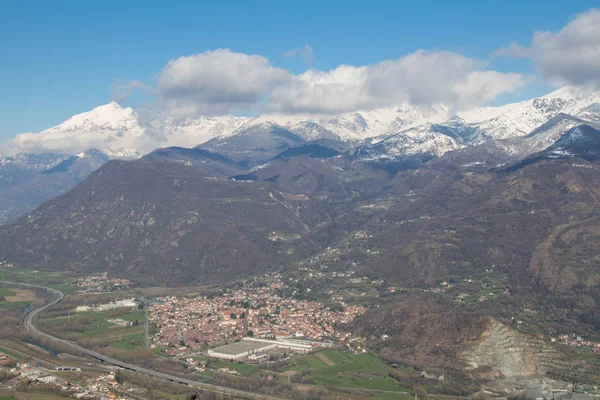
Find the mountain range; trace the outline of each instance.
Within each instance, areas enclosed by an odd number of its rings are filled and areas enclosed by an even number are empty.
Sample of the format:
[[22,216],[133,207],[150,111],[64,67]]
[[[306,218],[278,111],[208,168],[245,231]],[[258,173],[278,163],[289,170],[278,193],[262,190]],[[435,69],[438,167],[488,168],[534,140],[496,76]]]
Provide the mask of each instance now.
[[[600,123],[599,95],[567,87],[541,97],[499,107],[484,107],[456,113],[443,106],[432,107],[403,104],[393,108],[369,110],[341,115],[264,115],[252,117],[219,116],[177,121],[159,114],[122,107],[114,102],[74,116],[58,125],[38,133],[26,133],[18,135],[4,145],[0,159],[0,221],[10,220],[38,206],[44,201],[67,191],[109,159],[130,160],[141,158],[159,148],[194,148],[220,154],[233,162],[218,171],[220,175],[237,175],[266,163],[286,149],[313,143],[332,148],[358,160],[381,165],[396,171],[408,168],[417,168],[431,161],[442,167],[484,170],[516,162],[551,145],[569,128],[585,123],[596,128]],[[169,152],[180,163],[183,150],[163,150],[160,156],[164,160]]]
[[[532,332],[572,332],[592,336],[600,327],[600,255],[597,244],[600,238],[600,117],[597,96],[566,88],[543,97],[498,108],[484,108],[454,115],[443,108],[402,107],[331,117],[210,117],[184,123],[164,120],[149,127],[142,124],[137,111],[110,104],[31,137],[38,152],[15,152],[0,159],[0,202],[6,222],[0,226],[0,259],[38,269],[88,274],[102,271],[134,280],[141,285],[168,285],[219,284],[277,271],[290,277],[310,271],[356,276],[342,294],[365,302],[377,285],[377,295],[368,299],[376,306],[347,328],[369,338],[388,362],[469,375],[472,385],[487,377],[544,371],[565,380],[595,381],[600,371],[590,363],[578,364],[562,352],[509,326],[520,323]],[[44,149],[44,141],[82,143],[86,137],[95,137],[94,148]],[[330,288],[314,281],[314,292],[298,287],[298,296],[323,296],[329,301]],[[474,355],[464,347],[466,342],[478,344]],[[161,143],[155,149],[135,146]]]

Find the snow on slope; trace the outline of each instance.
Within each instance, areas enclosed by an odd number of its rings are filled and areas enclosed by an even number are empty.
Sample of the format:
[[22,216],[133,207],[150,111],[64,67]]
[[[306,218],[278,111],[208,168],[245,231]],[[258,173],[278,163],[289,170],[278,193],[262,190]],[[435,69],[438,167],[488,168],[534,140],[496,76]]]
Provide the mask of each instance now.
[[587,121],[561,113],[535,129],[526,136],[496,141],[497,147],[505,152],[509,156],[514,158],[525,157],[544,150],[552,145],[566,132],[573,128],[587,123]]
[[3,146],[3,153],[12,155],[20,153],[43,153],[76,154],[92,148],[100,149],[111,158],[124,159],[136,159],[158,147],[173,146],[192,147],[213,138],[230,135],[236,132],[249,119],[230,116],[216,117],[203,117],[178,123],[155,115],[141,117],[133,108],[124,108],[115,102],[97,107],[90,111],[76,115],[58,125],[38,133],[23,133],[18,135]]
[[[403,104],[396,107],[376,109],[337,115],[278,115],[268,114],[260,116],[249,121],[248,126],[265,122],[273,122],[292,131],[307,140],[313,140],[321,138],[334,139],[345,141],[359,141],[378,136],[395,134],[401,131],[427,123],[436,123],[445,121],[451,116],[448,109],[444,107],[422,107]],[[317,134],[326,135],[317,137]]]
[[406,156],[429,155],[438,157],[449,151],[457,150],[466,146],[461,143],[443,126],[432,124],[425,124],[417,127],[411,128],[390,136],[373,144],[359,147],[355,153],[357,157],[367,161],[384,161]]
[[[0,154],[35,153],[76,154],[91,148],[99,149],[113,158],[130,159],[140,157],[156,148],[170,146],[193,147],[216,138],[226,138],[267,122],[281,126],[308,141],[322,138],[354,142],[372,138],[379,140],[394,135],[407,135],[406,143],[399,146],[409,152],[435,149],[434,153],[442,155],[445,148],[452,149],[459,145],[479,144],[489,139],[507,139],[524,136],[539,126],[561,113],[576,115],[585,120],[600,118],[599,95],[567,87],[538,98],[498,107],[483,107],[453,115],[449,109],[443,106],[417,106],[404,104],[394,107],[370,110],[338,115],[279,115],[267,114],[252,118],[231,116],[205,117],[179,122],[160,115],[140,114],[132,108],[125,108],[114,102],[74,116],[56,126],[38,133],[23,133],[6,143],[0,150]],[[446,135],[431,129],[431,123],[446,126],[459,136],[451,138],[455,143],[450,143],[444,136],[437,139],[438,144],[423,147],[423,143],[430,143],[434,135]],[[396,136],[396,141],[403,142]]]
[[492,139],[506,139],[526,135],[560,113],[575,115],[585,108],[599,101],[600,97],[597,93],[589,93],[570,87],[566,87],[557,90],[547,95],[529,100],[498,107],[484,107],[457,114],[468,124],[475,127]]

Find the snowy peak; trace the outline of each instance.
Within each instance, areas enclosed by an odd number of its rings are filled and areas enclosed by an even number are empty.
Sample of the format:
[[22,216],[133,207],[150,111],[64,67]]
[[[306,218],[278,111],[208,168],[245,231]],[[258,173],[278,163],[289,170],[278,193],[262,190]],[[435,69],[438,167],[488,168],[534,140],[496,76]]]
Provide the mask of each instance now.
[[529,100],[498,107],[484,107],[460,113],[457,115],[464,120],[467,125],[481,133],[481,142],[489,138],[498,140],[524,136],[560,113],[575,115],[585,108],[598,101],[598,94],[584,91],[570,87],[565,87],[543,96]]
[[133,129],[139,128],[137,115],[133,109],[128,107],[124,108],[114,101],[112,103],[97,107],[90,111],[75,115],[58,125],[41,132],[48,133],[66,131],[73,131],[78,130],[82,131],[95,130],[122,130],[127,131]]
[[113,102],[74,116],[58,125],[38,133],[26,133],[18,135],[4,146],[3,154],[30,153],[48,153],[74,155],[95,147],[113,158],[136,158],[157,148],[173,146],[192,147],[217,139],[221,140],[238,135],[255,135],[275,130],[287,131],[307,141],[325,139],[357,144],[373,137],[378,142],[388,137],[399,135],[394,138],[408,152],[412,152],[411,143],[415,146],[414,151],[422,151],[424,145],[421,139],[440,135],[431,146],[435,147],[433,154],[442,154],[449,149],[459,146],[480,144],[489,140],[502,140],[526,136],[561,113],[571,115],[586,121],[600,122],[600,97],[596,94],[568,87],[537,98],[499,107],[484,107],[454,114],[445,106],[417,106],[408,104],[336,115],[299,115],[267,114],[256,117],[238,117],[229,115],[214,117],[207,116],[183,121],[177,121],[156,113],[121,106]]
[[600,99],[597,93],[584,91],[571,87],[564,87],[544,96],[532,100],[532,105],[543,114],[550,116],[553,116],[559,113],[575,114],[592,104],[596,102]]
[[460,149],[464,147],[459,138],[454,132],[445,127],[435,124],[429,123],[397,133],[373,144],[362,146],[357,148],[354,153],[358,158],[368,161],[385,162],[414,156],[439,157],[448,152]]

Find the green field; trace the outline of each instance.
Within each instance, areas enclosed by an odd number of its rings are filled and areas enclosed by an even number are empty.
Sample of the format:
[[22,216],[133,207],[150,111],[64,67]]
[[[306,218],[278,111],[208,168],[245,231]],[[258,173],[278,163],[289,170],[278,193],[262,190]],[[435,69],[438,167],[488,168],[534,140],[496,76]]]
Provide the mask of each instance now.
[[16,293],[11,290],[10,289],[1,287],[0,290],[0,296],[14,296]]
[[14,302],[0,301],[0,309],[22,309],[32,302],[26,301],[18,302]]
[[408,390],[398,384],[396,380],[390,377],[388,371],[389,367],[375,356],[370,354],[356,354],[334,350],[328,350],[320,353],[334,364],[330,366],[316,354],[311,354],[294,359],[287,369],[307,373],[316,383],[341,387],[356,388],[387,391],[407,392]]
[[121,341],[117,340],[110,343],[109,346],[123,350],[131,351],[137,347],[143,346],[144,340],[144,336],[143,332],[139,333],[136,333],[121,335]]
[[[21,309],[27,306],[31,302],[27,301],[15,302],[10,302],[3,299],[0,302],[0,309]],[[0,298],[11,296],[15,296],[17,294],[9,288],[0,287]]]
[[187,394],[173,394],[165,392],[158,390],[154,390],[150,389],[149,391],[155,396],[155,398],[163,399],[181,400],[185,400],[188,398]]
[[75,293],[75,288],[72,284],[74,278],[57,272],[40,271],[17,267],[13,267],[11,268],[4,268],[0,269],[0,280],[5,281],[19,282],[51,287],[61,291],[66,294],[71,294]]
[[145,319],[145,313],[141,311],[134,311],[136,312],[131,312],[119,317],[127,321],[132,322],[138,321],[140,324],[144,323]]
[[413,400],[414,398],[411,394],[403,393],[387,393],[383,394],[378,394],[372,397],[369,398],[371,399],[392,400]]
[[[143,314],[136,310],[124,314],[119,316],[112,316],[113,311],[95,312],[93,311],[77,313],[68,317],[61,317],[41,319],[38,320],[39,324],[42,329],[48,329],[57,334],[67,339],[79,339],[83,338],[96,337],[104,339],[106,343],[118,342],[120,336],[124,343],[116,346],[126,347],[133,335],[143,335]],[[141,325],[125,327],[108,322],[108,319],[118,318],[130,321],[140,321]],[[68,329],[69,322],[76,321],[81,317],[85,317],[88,321],[77,331]],[[68,327],[63,331],[61,327]]]
[[[17,392],[6,390],[2,390],[0,393],[0,400],[15,400],[19,399],[24,400],[24,399],[31,400],[62,400],[70,398],[68,393],[65,393],[64,396],[46,394],[41,391],[35,390],[31,390],[26,393]],[[11,393],[15,393],[14,395]]]
[[14,359],[18,359],[17,360],[21,359],[21,356],[13,352],[2,347],[0,347],[0,353],[4,354]]

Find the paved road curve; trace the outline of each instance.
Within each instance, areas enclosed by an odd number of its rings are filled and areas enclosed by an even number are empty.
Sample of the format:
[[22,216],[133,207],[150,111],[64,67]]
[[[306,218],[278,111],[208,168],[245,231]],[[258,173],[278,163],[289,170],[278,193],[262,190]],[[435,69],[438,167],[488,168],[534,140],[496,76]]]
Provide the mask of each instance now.
[[83,347],[69,341],[52,336],[39,330],[34,324],[34,320],[37,315],[45,310],[61,301],[65,295],[61,291],[51,288],[37,285],[13,282],[0,281],[0,283],[4,284],[35,288],[44,290],[52,294],[53,297],[51,301],[40,307],[32,310],[26,315],[24,322],[26,328],[35,333],[50,339],[64,344],[95,359],[129,370],[144,373],[151,376],[169,380],[178,383],[216,393],[220,393],[245,399],[260,400],[279,400],[282,398],[253,393],[221,386],[203,383],[152,370],[132,364],[123,362]]

